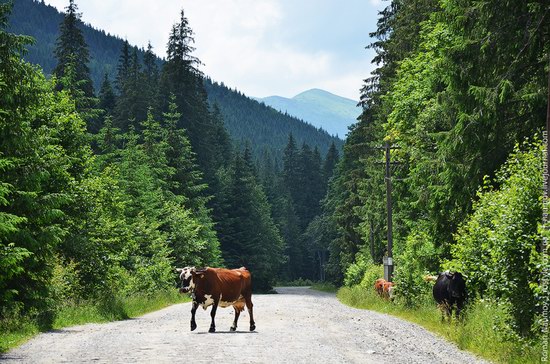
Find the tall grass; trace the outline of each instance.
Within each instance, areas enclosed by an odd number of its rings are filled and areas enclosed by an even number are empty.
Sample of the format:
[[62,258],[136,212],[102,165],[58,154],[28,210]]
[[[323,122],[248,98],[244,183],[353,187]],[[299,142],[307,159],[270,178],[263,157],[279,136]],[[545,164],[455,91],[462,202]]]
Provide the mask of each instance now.
[[[180,295],[176,290],[159,291],[153,295],[138,295],[127,297],[106,297],[100,302],[91,302],[93,301],[74,303],[68,302],[60,305],[55,313],[55,317],[51,328],[58,329],[65,327],[90,323],[100,323],[126,319],[139,316],[165,307],[172,304],[186,302],[190,300],[187,296]],[[43,330],[38,319],[18,316],[12,316],[0,320],[0,352],[4,352],[21,344]]]
[[318,283],[314,283],[310,288],[314,290],[322,291],[323,292],[336,293],[338,290],[338,288],[333,284],[325,282],[316,282]]
[[503,308],[496,305],[480,301],[470,304],[464,313],[463,319],[459,321],[454,319],[450,322],[442,322],[442,314],[436,307],[431,297],[424,297],[413,307],[408,307],[399,302],[390,302],[379,297],[373,289],[355,286],[340,288],[337,294],[338,299],[344,303],[357,308],[367,309],[392,315],[419,324],[430,331],[434,332],[455,343],[461,349],[469,351],[489,360],[500,363],[540,363],[541,357],[541,343],[534,340],[521,339],[517,337],[511,338],[503,327],[507,314]]

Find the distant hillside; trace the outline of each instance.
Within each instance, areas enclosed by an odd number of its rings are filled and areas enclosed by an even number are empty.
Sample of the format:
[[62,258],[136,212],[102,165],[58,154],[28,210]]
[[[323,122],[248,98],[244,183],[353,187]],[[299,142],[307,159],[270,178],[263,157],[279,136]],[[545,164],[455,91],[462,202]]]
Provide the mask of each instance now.
[[278,96],[274,96],[263,98],[258,98],[257,100],[282,112],[286,112],[291,115],[310,123],[327,131],[332,135],[337,135],[341,138],[345,137],[348,131],[348,127],[355,122],[361,111],[357,106],[357,102],[353,100],[338,96],[323,90],[317,89],[312,89],[297,95],[291,99]]
[[[9,31],[18,34],[30,35],[36,39],[35,44],[28,47],[28,52],[24,58],[31,63],[40,65],[46,74],[50,75],[57,62],[53,55],[59,27],[64,15],[54,7],[46,4],[41,1],[27,0],[15,0],[9,23]],[[89,47],[91,59],[89,66],[94,87],[96,91],[100,88],[105,72],[114,79],[120,53],[124,40],[103,31],[94,28],[87,24],[83,24],[82,29],[85,40]],[[138,52],[139,58],[143,56],[144,51],[142,49]],[[5,0],[0,0],[5,4]]]
[[[220,106],[228,130],[233,140],[238,142],[248,141],[258,157],[265,149],[280,160],[289,133],[293,133],[299,143],[305,142],[325,154],[333,140],[339,148],[343,145],[341,140],[331,137],[327,133],[297,119],[278,112],[249,98],[242,94],[206,80],[205,85],[211,102],[217,102]],[[53,54],[58,33],[58,27],[64,16],[54,8],[40,1],[28,0],[15,0],[8,31],[33,36],[37,42],[29,47],[25,59],[30,62],[41,66],[46,74],[50,74],[56,64]],[[90,49],[91,60],[90,69],[96,93],[100,86],[106,72],[114,79],[121,49],[124,41],[101,30],[94,29],[91,25],[82,24],[83,35]],[[143,51],[139,51],[139,56],[143,57]],[[163,60],[158,59],[160,65]]]
[[265,149],[271,149],[274,156],[280,160],[284,149],[288,141],[288,136],[291,132],[300,146],[304,142],[313,147],[317,147],[324,157],[333,141],[339,149],[344,144],[341,139],[331,136],[325,131],[286,114],[281,113],[270,107],[256,101],[237,91],[231,89],[222,84],[206,79],[205,84],[210,102],[218,104],[222,112],[228,131],[235,140],[252,141],[252,146],[256,153],[260,153]]

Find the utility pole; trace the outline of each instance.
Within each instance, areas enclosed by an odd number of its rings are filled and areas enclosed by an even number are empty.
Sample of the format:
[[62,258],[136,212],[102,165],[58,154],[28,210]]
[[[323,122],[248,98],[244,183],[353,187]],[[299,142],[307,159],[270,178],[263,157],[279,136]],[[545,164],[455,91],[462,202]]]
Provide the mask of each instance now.
[[390,152],[391,148],[389,143],[390,142],[386,141],[385,148],[385,179],[386,185],[387,219],[387,257],[384,257],[385,260],[384,265],[384,275],[386,280],[391,282],[393,274],[393,259],[392,254],[393,246],[392,223],[392,201],[391,196],[392,186],[391,182],[390,157]]
[[394,268],[393,259],[393,246],[392,205],[392,199],[391,195],[392,191],[391,172],[391,165],[401,164],[397,162],[391,162],[391,157],[390,155],[391,149],[398,149],[398,146],[391,146],[389,142],[387,141],[384,146],[376,149],[383,149],[385,152],[385,174],[386,194],[387,216],[387,249],[386,254],[383,258],[384,272],[384,279],[391,282],[392,280]]
[[386,183],[386,192],[387,202],[388,220],[387,222],[388,228],[387,240],[388,244],[388,257],[392,257],[393,242],[392,229],[392,200],[391,196],[392,190],[391,176],[390,163],[390,147],[388,142],[386,142],[385,150],[386,160],[386,173],[385,177]]

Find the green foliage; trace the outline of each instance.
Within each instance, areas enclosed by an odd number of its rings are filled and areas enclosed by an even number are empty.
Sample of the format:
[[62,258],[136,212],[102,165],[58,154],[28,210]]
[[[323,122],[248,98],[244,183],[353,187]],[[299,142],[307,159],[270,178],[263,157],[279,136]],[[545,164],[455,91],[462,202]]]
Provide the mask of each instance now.
[[[58,62],[52,73],[60,79],[63,79],[68,76],[73,82],[78,81],[75,88],[83,93],[84,97],[92,97],[94,93],[92,82],[90,78],[88,65],[89,61],[89,52],[80,27],[80,14],[77,12],[78,8],[74,0],[70,0],[65,13],[64,18],[59,27],[59,36],[56,43],[55,56]],[[67,83],[62,83],[58,89],[67,88]]]
[[371,34],[376,40],[369,46],[377,52],[374,61],[378,67],[364,85],[362,99],[364,109],[360,120],[351,130],[323,206],[324,214],[332,216],[334,237],[328,247],[330,252],[326,273],[336,282],[341,282],[346,271],[357,273],[362,263],[359,251],[368,251],[376,263],[382,258],[386,244],[386,227],[385,184],[380,147],[387,142],[398,147],[391,152],[392,161],[401,163],[391,168],[392,184],[393,230],[396,292],[404,305],[415,306],[429,293],[429,286],[421,280],[424,274],[441,270],[440,265],[465,272],[469,277],[468,285],[473,296],[502,300],[509,304],[510,327],[517,335],[528,336],[540,326],[538,312],[544,299],[538,283],[542,268],[537,220],[541,215],[540,205],[541,167],[527,162],[529,153],[513,152],[515,146],[542,129],[546,114],[549,47],[547,9],[536,1],[513,0],[502,4],[495,0],[469,1],[408,0],[393,1],[380,14],[377,31]]
[[237,154],[231,169],[223,180],[222,194],[223,218],[219,223],[217,230],[219,234],[224,260],[229,267],[239,267],[244,266],[253,274],[254,290],[267,291],[272,287],[275,280],[275,276],[284,260],[284,243],[271,215],[271,210],[264,191],[256,179],[249,149],[245,149],[243,154]]
[[[546,298],[539,286],[542,260],[540,248],[542,239],[537,230],[542,210],[542,144],[537,142],[533,144],[525,143],[522,148],[518,146],[498,172],[494,181],[487,179],[478,194],[478,199],[474,204],[474,211],[470,218],[461,226],[456,236],[456,243],[452,249],[454,258],[450,265],[466,274],[469,278],[469,286],[473,294],[509,303],[514,320],[510,323],[521,333],[528,334],[536,313],[540,311],[542,303]],[[498,190],[492,187],[493,183],[499,186]]]
[[418,304],[418,298],[422,296],[431,296],[432,285],[423,279],[429,273],[438,270],[441,253],[441,249],[437,249],[429,234],[420,226],[408,235],[403,251],[399,253],[395,263],[396,267],[394,281],[396,284],[396,295],[408,306],[413,306]]
[[344,284],[348,287],[356,286],[360,284],[366,288],[370,288],[374,285],[374,281],[383,276],[383,271],[380,276],[380,266],[373,263],[369,253],[359,252],[355,258],[355,260],[348,268],[344,276]]

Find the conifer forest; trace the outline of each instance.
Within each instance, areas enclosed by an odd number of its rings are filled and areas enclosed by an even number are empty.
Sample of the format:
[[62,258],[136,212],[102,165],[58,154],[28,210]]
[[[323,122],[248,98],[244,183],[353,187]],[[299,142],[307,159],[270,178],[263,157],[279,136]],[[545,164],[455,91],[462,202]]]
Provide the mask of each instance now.
[[[358,117],[343,141],[307,123],[263,105],[203,73],[195,51],[195,35],[184,9],[171,30],[165,50],[141,48],[82,23],[76,0],[69,0],[62,16],[42,0],[0,1],[0,321],[15,317],[35,317],[42,327],[49,328],[63,304],[112,300],[138,293],[151,296],[176,287],[175,266],[245,267],[252,272],[254,293],[269,292],[276,285],[304,281],[370,289],[380,275],[382,262],[388,255],[388,232],[393,238],[395,301],[412,308],[431,294],[432,285],[424,276],[447,270],[462,272],[467,278],[468,306],[484,305],[500,312],[495,327],[503,339],[531,347],[540,344],[548,325],[549,290],[548,231],[543,222],[546,151],[550,72],[550,6],[544,0],[386,0],[374,33],[364,34],[365,46],[375,52],[373,73],[365,71]],[[391,183],[392,231],[388,231],[387,183]],[[385,146],[390,147],[390,177],[385,176]],[[42,22],[40,35],[34,35],[30,25]]]

